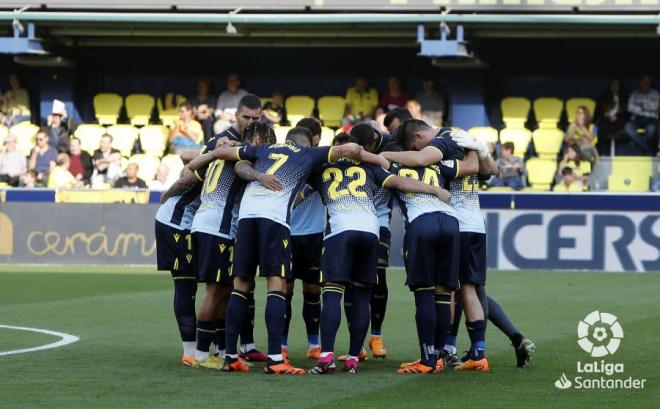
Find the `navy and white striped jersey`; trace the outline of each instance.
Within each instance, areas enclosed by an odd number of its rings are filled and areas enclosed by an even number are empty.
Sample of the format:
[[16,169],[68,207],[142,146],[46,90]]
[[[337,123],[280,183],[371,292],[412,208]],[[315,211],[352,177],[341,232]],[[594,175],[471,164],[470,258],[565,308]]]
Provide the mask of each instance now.
[[325,229],[326,209],[323,203],[319,192],[312,192],[292,210],[290,228],[291,226],[291,235],[297,236],[323,233]]
[[334,163],[327,164],[313,174],[311,179],[315,189],[319,191],[328,211],[328,221],[325,238],[350,230],[367,232],[379,235],[379,223],[374,202],[376,198],[377,189],[383,186],[392,174],[380,167],[347,159],[342,159]]
[[201,184],[197,184],[179,195],[173,196],[160,205],[155,217],[159,222],[179,230],[190,230],[193,222],[193,218],[201,202],[199,197],[201,189]]

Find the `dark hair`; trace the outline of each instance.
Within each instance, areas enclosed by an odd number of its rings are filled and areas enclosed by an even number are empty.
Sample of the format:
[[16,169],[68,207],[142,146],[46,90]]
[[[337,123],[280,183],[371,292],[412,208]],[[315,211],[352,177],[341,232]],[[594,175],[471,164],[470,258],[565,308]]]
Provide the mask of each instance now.
[[106,137],[110,139],[110,143],[111,141],[112,143],[113,139],[112,135],[108,134],[109,133],[104,133],[101,137],[101,139]]
[[409,146],[411,141],[415,136],[416,133],[427,130],[431,128],[427,123],[421,120],[413,119],[407,119],[397,128],[396,137],[396,142],[405,147]]
[[244,107],[249,109],[256,110],[261,109],[261,102],[258,96],[251,94],[247,94],[242,97],[238,104],[237,111],[240,111]]
[[515,146],[512,141],[511,143],[509,140],[509,142],[505,142],[502,146],[502,149],[505,149],[510,150],[513,155],[514,151],[514,146]]
[[347,133],[343,132],[340,132],[334,137],[332,142],[332,146],[341,145],[348,143],[354,143],[356,142],[355,138],[351,135]]
[[276,89],[272,92],[272,96],[278,95],[282,96],[284,95],[282,91],[280,89]]
[[320,121],[315,118],[308,117],[300,120],[296,123],[296,127],[300,127],[305,128],[310,131],[312,136],[317,135],[321,136],[322,130]]
[[384,123],[385,127],[389,127],[395,118],[402,122],[408,119],[412,119],[413,118],[410,112],[407,109],[398,107],[391,110],[385,115],[384,119]]
[[274,130],[266,123],[262,121],[256,121],[247,126],[243,134],[242,139],[245,142],[250,142],[257,138],[260,143],[271,144],[276,143],[276,136]]
[[382,151],[387,152],[398,152],[403,151],[406,149],[394,140],[392,140],[386,144],[382,149]]
[[81,140],[77,137],[74,136],[70,138],[70,142],[74,141],[78,141],[76,142],[81,143]]
[[311,146],[312,144],[312,135],[310,131],[306,128],[297,126],[290,129],[287,134],[286,139],[288,141],[290,141],[296,144],[300,144],[302,138],[306,138]]
[[42,127],[38,130],[37,134],[41,134],[42,133],[46,135],[48,137],[50,137],[49,133],[49,129],[46,127]]
[[568,175],[572,175],[573,173],[573,169],[569,166],[565,166],[561,171],[562,176]]
[[368,123],[359,123],[352,127],[349,133],[356,141],[360,145],[364,147],[374,142],[376,134],[372,126]]
[[189,102],[185,101],[187,102],[183,102],[178,106],[180,110],[180,108],[184,108],[189,111],[193,111],[193,105]]

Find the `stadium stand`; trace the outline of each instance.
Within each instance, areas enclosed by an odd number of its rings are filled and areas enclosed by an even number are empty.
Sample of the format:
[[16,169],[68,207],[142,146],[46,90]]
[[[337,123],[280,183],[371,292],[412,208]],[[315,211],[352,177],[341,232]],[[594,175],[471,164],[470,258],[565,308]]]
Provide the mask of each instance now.
[[319,145],[322,146],[330,146],[332,145],[332,141],[335,135],[335,132],[330,128],[326,126],[324,126],[323,128],[322,126],[322,131]]
[[540,158],[555,159],[561,148],[564,137],[564,132],[559,129],[539,128],[532,133],[532,137],[534,142],[534,147]]
[[133,147],[138,135],[138,130],[134,126],[125,124],[118,124],[106,128],[106,132],[113,137],[112,147],[120,151],[121,155],[125,157],[130,156],[133,149]]
[[498,133],[496,129],[491,127],[471,127],[468,131],[473,137],[478,138],[487,143],[496,144],[498,141]]
[[531,103],[529,99],[522,97],[507,97],[502,100],[500,105],[502,114],[502,119],[507,128],[522,128],[527,120],[529,112],[531,107]]
[[343,118],[346,102],[344,98],[340,96],[324,96],[319,98],[317,102],[318,108],[319,118],[326,127],[339,127]]
[[155,100],[153,96],[146,94],[131,94],[126,97],[125,106],[126,104],[126,114],[132,125],[139,126],[148,125],[155,105]]
[[278,143],[284,143],[287,133],[292,127],[290,126],[275,126],[274,129]]
[[158,157],[162,156],[166,149],[166,145],[168,134],[167,128],[160,125],[147,125],[139,129],[139,138],[141,147],[144,153],[149,155]]
[[611,173],[608,178],[608,190],[612,191],[629,192],[641,192],[648,191],[650,182],[653,172],[653,163],[651,157],[615,157],[612,161],[612,168]]
[[526,165],[528,173],[528,182],[532,185],[528,190],[541,191],[548,191],[554,179],[557,167],[557,162],[554,160],[538,158],[532,158],[527,161]]
[[138,177],[146,182],[152,181],[155,177],[157,169],[160,164],[160,158],[152,156],[143,154],[137,154],[130,157],[127,163],[135,163],[139,166]]
[[596,102],[592,99],[588,98],[571,98],[566,101],[566,110],[569,124],[570,123],[574,122],[575,118],[576,109],[580,106],[584,106],[588,108],[590,113],[593,115],[595,111],[596,106]]
[[312,116],[314,108],[315,103],[314,99],[308,96],[303,96],[297,95],[295,96],[290,96],[286,99],[285,103],[285,107],[287,111],[287,117],[290,123],[294,124],[304,117],[308,117]]
[[[182,95],[175,94],[170,92],[165,95],[164,98],[157,98],[157,105],[159,116],[159,118],[163,125],[168,126],[172,126],[175,120],[179,118],[178,110],[178,106],[186,101],[186,97]],[[164,104],[163,99],[165,102]]]
[[183,169],[184,165],[179,156],[175,154],[168,154],[162,158],[161,163],[167,166],[169,170],[167,181],[169,183],[174,183],[180,176],[180,174]]
[[32,149],[35,145],[35,137],[38,131],[39,131],[39,127],[29,122],[22,122],[17,124],[10,128],[9,132],[17,137],[17,145],[16,149],[21,152],[23,152],[26,156],[29,155]]
[[533,100],[533,111],[539,128],[556,128],[560,118],[561,113],[563,109],[563,101],[557,98],[544,97]]
[[506,128],[501,130],[499,135],[500,143],[510,142],[514,143],[515,151],[520,153],[522,155],[526,151],[530,141],[531,141],[531,133],[529,130],[522,128],[510,128]]
[[93,124],[83,124],[79,125],[74,134],[81,142],[81,149],[89,153],[90,155],[94,153],[95,150],[99,148],[101,138],[106,132],[105,128],[99,125]]
[[9,131],[7,127],[3,125],[0,125],[0,144],[1,146],[4,141],[4,138],[8,135]]

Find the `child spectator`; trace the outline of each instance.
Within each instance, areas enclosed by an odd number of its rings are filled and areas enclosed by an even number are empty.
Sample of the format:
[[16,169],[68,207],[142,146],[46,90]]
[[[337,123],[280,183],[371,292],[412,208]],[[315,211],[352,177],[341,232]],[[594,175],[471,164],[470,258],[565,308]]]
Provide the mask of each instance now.
[[521,175],[524,173],[525,169],[524,161],[519,157],[513,156],[514,150],[514,144],[511,142],[505,142],[502,146],[500,156],[496,161],[499,171],[498,176],[488,183],[489,186],[494,187],[502,187],[507,186],[517,190],[523,189],[523,185]]
[[561,170],[561,182],[555,185],[554,190],[556,192],[561,192],[565,193],[570,192],[581,192],[582,188],[576,182],[574,173],[572,168],[567,166]]
[[288,125],[286,109],[284,105],[284,100],[283,93],[279,90],[275,90],[272,95],[272,101],[267,102],[263,107],[263,114],[268,121],[272,125]]

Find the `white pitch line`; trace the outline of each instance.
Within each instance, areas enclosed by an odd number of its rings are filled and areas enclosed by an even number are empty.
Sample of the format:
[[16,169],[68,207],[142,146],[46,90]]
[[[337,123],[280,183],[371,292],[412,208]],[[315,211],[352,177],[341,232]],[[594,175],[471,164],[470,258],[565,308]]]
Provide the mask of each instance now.
[[40,333],[60,337],[59,341],[37,347],[15,350],[0,352],[0,356],[4,356],[50,349],[61,347],[78,341],[80,337],[64,333],[44,329],[3,325],[0,324],[0,328]]

